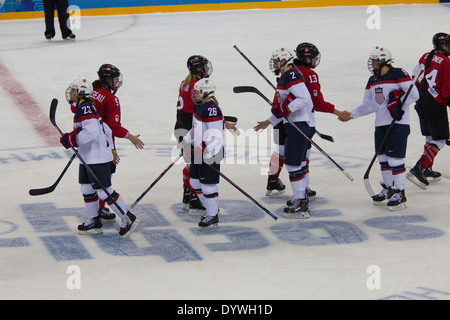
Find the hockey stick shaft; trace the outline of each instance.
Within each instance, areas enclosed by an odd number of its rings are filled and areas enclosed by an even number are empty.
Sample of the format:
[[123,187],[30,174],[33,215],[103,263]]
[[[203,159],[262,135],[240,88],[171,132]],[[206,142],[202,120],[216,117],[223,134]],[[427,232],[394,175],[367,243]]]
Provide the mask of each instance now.
[[[112,201],[123,216],[126,217],[126,214],[119,205],[96,175],[93,171],[85,161],[79,154],[78,150],[72,147],[71,148],[71,149],[81,162],[92,177],[105,193],[110,200]],[[56,123],[56,118],[55,120],[56,113],[56,109],[58,104],[58,100],[57,99],[53,99],[51,103],[50,110],[50,120],[53,125],[59,132],[62,137],[64,135]]]
[[[277,90],[277,89],[275,85],[259,70],[243,52],[235,45],[233,47],[255,70],[276,92]],[[334,138],[332,136],[326,135],[321,133],[316,130],[316,134],[320,137],[324,139],[329,141],[334,142]]]
[[[386,132],[381,142],[366,171],[364,175],[364,184],[366,189],[368,193],[371,197],[375,195],[375,193],[373,189],[370,184],[369,175],[372,167],[383,147],[387,138],[395,123],[395,120],[393,119]],[[401,102],[401,108],[402,108],[414,86],[424,66],[425,65],[421,64],[414,78],[405,95],[403,100]]]
[[260,208],[269,215],[275,220],[279,219],[278,218],[277,216],[272,213],[266,208],[251,196],[245,191],[236,184],[219,170],[215,167],[210,164],[208,164],[210,167],[220,174],[221,177],[223,178],[233,186],[239,191],[243,194]]
[[70,166],[76,156],[76,154],[74,153],[57,179],[54,184],[48,187],[35,189],[30,189],[28,193],[32,196],[42,195],[53,192],[66,172]]
[[[284,117],[285,120],[289,123],[302,135],[318,150],[340,170],[349,180],[353,181],[355,179],[349,174],[319,146],[308,136],[289,118],[288,117]],[[273,107],[273,103],[258,90],[257,88],[249,86],[242,86],[240,87],[234,87],[233,90],[235,93],[252,92],[257,94]]]
[[134,207],[156,184],[175,164],[182,156],[183,154],[184,153],[180,152],[176,159],[174,159],[168,167],[153,181],[150,185],[135,201],[131,206],[131,208],[135,208]]

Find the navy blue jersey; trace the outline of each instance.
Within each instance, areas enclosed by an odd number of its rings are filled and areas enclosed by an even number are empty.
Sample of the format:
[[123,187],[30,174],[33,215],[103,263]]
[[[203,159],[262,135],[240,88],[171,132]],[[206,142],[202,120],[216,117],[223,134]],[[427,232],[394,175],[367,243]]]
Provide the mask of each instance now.
[[194,105],[193,127],[191,130],[191,142],[194,148],[194,149],[199,148],[204,149],[204,159],[210,158],[217,154],[223,148],[224,126],[224,118],[221,109],[213,100],[201,105]]

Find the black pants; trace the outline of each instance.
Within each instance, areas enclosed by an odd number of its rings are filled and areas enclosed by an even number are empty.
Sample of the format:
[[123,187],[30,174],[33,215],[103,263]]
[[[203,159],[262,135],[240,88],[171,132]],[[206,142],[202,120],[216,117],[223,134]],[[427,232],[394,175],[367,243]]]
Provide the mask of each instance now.
[[54,38],[55,34],[54,21],[54,17],[55,5],[58,13],[58,17],[61,33],[63,38],[67,37],[72,33],[68,26],[69,13],[67,12],[68,6],[68,0],[43,0],[45,16],[45,27],[46,25],[45,35],[49,35]]

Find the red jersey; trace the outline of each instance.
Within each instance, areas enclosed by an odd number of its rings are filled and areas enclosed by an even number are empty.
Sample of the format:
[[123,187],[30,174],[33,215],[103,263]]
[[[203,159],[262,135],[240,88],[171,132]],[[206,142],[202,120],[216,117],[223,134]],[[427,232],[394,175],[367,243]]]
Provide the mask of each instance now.
[[192,80],[183,90],[184,81],[181,82],[179,89],[179,93],[177,105],[177,109],[181,111],[193,114],[194,110],[194,106],[195,104],[192,99],[191,93],[193,89],[193,87],[198,80]]
[[[430,94],[435,100],[441,104],[450,106],[450,59],[449,57],[438,52],[436,52],[433,57],[429,67],[428,68],[425,77],[427,81],[427,89]],[[413,75],[416,74],[420,64],[424,64],[425,65],[427,57],[429,53],[425,53],[420,59],[418,64],[413,71]],[[423,71],[419,78],[418,83],[422,82],[423,76]]]
[[104,122],[111,128],[113,137],[124,138],[128,132],[121,124],[121,113],[119,99],[113,94],[109,90],[102,88],[94,90],[91,94],[91,96],[94,100],[94,105]]
[[316,72],[315,72],[310,68],[300,65],[296,65],[302,74],[307,88],[310,94],[313,104],[315,112],[316,111],[329,113],[333,113],[335,106],[330,103],[325,101],[321,92],[321,87],[319,82],[319,78]]

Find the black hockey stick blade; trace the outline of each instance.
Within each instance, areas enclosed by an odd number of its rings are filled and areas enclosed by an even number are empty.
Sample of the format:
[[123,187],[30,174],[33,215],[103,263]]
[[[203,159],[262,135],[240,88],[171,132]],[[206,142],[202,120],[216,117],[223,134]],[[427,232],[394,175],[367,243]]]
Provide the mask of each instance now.
[[[239,93],[250,92],[258,94],[258,95],[271,105],[273,106],[273,103],[264,95],[256,88],[251,86],[237,86],[233,88],[233,92],[235,93]],[[334,142],[334,138],[332,136],[324,134],[321,133],[316,130],[316,134],[321,138],[328,141],[333,142]]]
[[53,126],[59,129],[57,125],[56,124],[56,119],[55,121],[56,114],[56,110],[58,103],[58,101],[55,97],[51,102],[50,106],[49,117],[50,120]]
[[224,116],[224,120],[229,122],[236,123],[237,123],[238,119],[237,117],[233,116]]
[[48,187],[35,189],[31,189],[29,190],[29,194],[32,196],[42,195],[47,194],[53,192],[66,172],[73,161],[76,155],[75,153],[74,153],[57,179],[54,184]]

